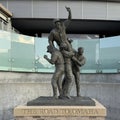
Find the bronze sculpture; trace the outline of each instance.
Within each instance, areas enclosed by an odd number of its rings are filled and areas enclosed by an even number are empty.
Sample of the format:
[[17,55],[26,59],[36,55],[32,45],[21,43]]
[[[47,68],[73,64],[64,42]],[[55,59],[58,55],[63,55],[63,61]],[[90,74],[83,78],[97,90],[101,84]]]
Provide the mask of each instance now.
[[74,54],[73,51],[69,51],[69,48],[66,43],[61,43],[60,48],[61,53],[63,54],[65,64],[64,62],[65,69],[64,82],[62,89],[62,96],[59,97],[61,98],[65,98],[63,97],[67,98],[70,98],[70,91],[72,86],[73,80],[72,66],[70,65],[72,65],[71,61],[71,57],[72,58]]
[[68,7],[66,7],[66,11],[67,10],[69,14],[68,15],[68,19],[63,22],[59,20],[61,19],[56,19],[54,20],[55,28],[53,28],[53,31],[52,29],[48,38],[50,40],[48,40],[50,45],[53,46],[54,46],[53,42],[55,41],[58,45],[60,47],[61,42],[69,42],[67,40],[66,29],[70,22],[72,18],[71,13],[71,9]]
[[[59,21],[61,20],[56,20],[54,21],[55,25],[55,28],[50,32],[49,39],[49,44],[47,47],[47,52],[50,52],[51,56],[50,60],[45,54],[44,57],[49,63],[54,64],[55,64],[55,71],[52,78],[51,82],[53,90],[53,97],[47,96],[49,97],[40,97],[27,103],[28,106],[39,105],[50,105],[48,106],[54,105],[61,106],[68,105],[72,106],[72,105],[76,106],[80,105],[81,106],[85,105],[86,106],[95,106],[95,102],[88,97],[81,97],[80,92],[80,71],[79,67],[80,67],[85,64],[86,59],[85,58],[83,55],[83,48],[79,47],[77,52],[72,47],[72,43],[71,45],[72,40],[68,38],[67,37],[66,32],[66,28],[69,23],[71,19],[71,11],[69,7],[65,7],[68,12],[68,19],[63,22]],[[70,93],[73,81],[75,77],[76,89],[77,93],[77,97],[72,96],[71,98]],[[56,49],[54,45],[54,42],[58,43],[59,49]],[[57,88],[59,91],[59,97],[57,94]],[[56,99],[56,98],[60,98],[61,99]],[[64,78],[63,76],[64,74]]]
[[77,96],[78,97],[82,96],[80,94],[80,67],[84,65],[86,61],[86,59],[83,55],[84,50],[83,47],[79,47],[77,52],[76,50],[75,53],[74,57],[72,57],[72,69],[75,81],[76,86],[76,90]]
[[[57,94],[57,81],[59,82],[58,86],[59,92],[59,98],[71,98],[70,95],[70,93],[73,81],[75,76],[75,80],[77,91],[77,96],[80,96],[80,89],[79,74],[80,70],[78,70],[78,67],[83,65],[82,61],[83,62],[85,63],[85,60],[83,55],[82,54],[83,49],[79,48],[78,51],[79,52],[75,52],[72,47],[71,43],[67,37],[66,33],[66,29],[70,22],[72,18],[71,11],[72,10],[68,7],[66,7],[66,9],[68,12],[68,19],[64,21],[60,21],[60,19],[58,19],[54,20],[55,27],[52,29],[48,38],[49,46],[47,47],[48,51],[49,52],[50,52],[52,56],[50,60],[47,56],[44,56],[45,59],[52,64],[55,64],[56,68],[55,72],[52,79],[53,95],[56,99],[58,97]],[[55,63],[57,60],[53,62],[52,57],[54,56],[58,56],[54,53],[58,52],[55,47],[54,45],[54,41],[56,42],[59,47],[59,55],[59,59],[65,59],[60,61],[62,61],[60,65],[56,65]],[[64,71],[64,75],[63,84],[61,84],[61,77],[63,73],[63,71]],[[60,81],[57,79],[60,78]],[[60,68],[62,68],[62,72],[61,70]],[[61,73],[60,75],[57,73]],[[63,62],[64,60],[64,64]],[[63,69],[64,67],[64,70]]]
[[47,48],[47,52],[50,52],[51,54],[51,59],[48,58],[47,55],[44,55],[44,57],[49,63],[54,64],[55,64],[55,68],[56,68],[51,81],[52,86],[53,90],[53,96],[54,98],[58,98],[57,91],[57,87],[59,91],[59,95],[63,94],[62,93],[62,76],[64,72],[64,60],[62,55],[60,51],[52,46],[49,45]]
[[[58,19],[54,21],[55,25],[55,27],[50,33],[49,38],[48,36],[49,40],[49,44],[54,47],[54,46],[53,42],[55,41],[59,47],[61,51],[61,48],[62,48],[61,54],[62,52],[65,62],[65,73],[66,81],[67,81],[69,82],[65,82],[65,83],[62,94],[60,97],[65,97],[70,98],[70,90],[73,79],[72,69],[71,64],[71,60],[69,60],[74,54],[71,46],[69,42],[68,43],[68,39],[66,33],[66,29],[70,22],[71,18],[71,9],[68,7],[66,7],[66,9],[68,12],[68,19],[63,22]],[[66,55],[69,54],[71,54],[72,53],[72,54],[68,59]],[[62,44],[66,45],[65,48],[60,46],[62,46]]]

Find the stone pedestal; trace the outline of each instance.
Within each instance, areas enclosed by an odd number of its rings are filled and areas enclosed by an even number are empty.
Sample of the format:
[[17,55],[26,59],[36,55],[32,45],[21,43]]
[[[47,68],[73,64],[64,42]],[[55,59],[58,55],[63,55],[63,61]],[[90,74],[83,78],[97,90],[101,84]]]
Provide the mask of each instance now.
[[94,100],[96,105],[94,106],[19,106],[14,109],[14,115],[16,120],[105,120],[106,114],[106,108],[98,102],[99,101]]

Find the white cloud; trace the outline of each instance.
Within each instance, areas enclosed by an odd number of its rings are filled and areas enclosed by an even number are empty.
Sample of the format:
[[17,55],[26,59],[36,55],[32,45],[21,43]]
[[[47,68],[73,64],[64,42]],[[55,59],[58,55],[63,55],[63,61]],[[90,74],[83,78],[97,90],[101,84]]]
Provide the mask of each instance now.
[[18,37],[19,42],[27,44],[34,44],[34,37],[28,37],[21,35]]

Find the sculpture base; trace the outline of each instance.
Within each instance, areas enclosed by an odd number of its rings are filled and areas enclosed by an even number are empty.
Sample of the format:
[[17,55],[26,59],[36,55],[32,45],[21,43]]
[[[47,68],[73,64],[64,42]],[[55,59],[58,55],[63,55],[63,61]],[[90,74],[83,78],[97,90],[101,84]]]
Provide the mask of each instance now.
[[106,108],[98,102],[95,100],[94,99],[95,105],[96,106],[19,106],[14,109],[14,115],[16,120],[105,120],[106,112]]
[[27,105],[30,106],[62,106],[60,105],[65,106],[95,106],[95,104],[94,100],[90,99],[92,98],[86,97],[71,97],[71,99],[65,98],[61,99],[57,99],[52,97],[40,97],[36,99],[28,102]]

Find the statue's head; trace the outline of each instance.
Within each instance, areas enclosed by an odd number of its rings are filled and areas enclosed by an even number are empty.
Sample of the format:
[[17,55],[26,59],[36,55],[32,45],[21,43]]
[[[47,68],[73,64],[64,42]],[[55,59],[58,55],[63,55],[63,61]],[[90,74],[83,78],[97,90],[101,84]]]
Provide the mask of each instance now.
[[64,42],[63,41],[60,45],[60,49],[62,50],[64,50],[62,49],[67,50],[67,48],[68,48],[66,43]]
[[61,22],[60,19],[54,19],[53,22],[55,26],[55,27],[59,28],[61,26]]
[[78,54],[82,55],[84,51],[84,48],[83,47],[79,47],[78,50]]
[[47,52],[51,53],[56,50],[58,50],[56,48],[50,45],[48,45],[47,48]]
[[47,47],[47,52],[53,53],[51,52],[54,50],[53,46],[49,45]]

